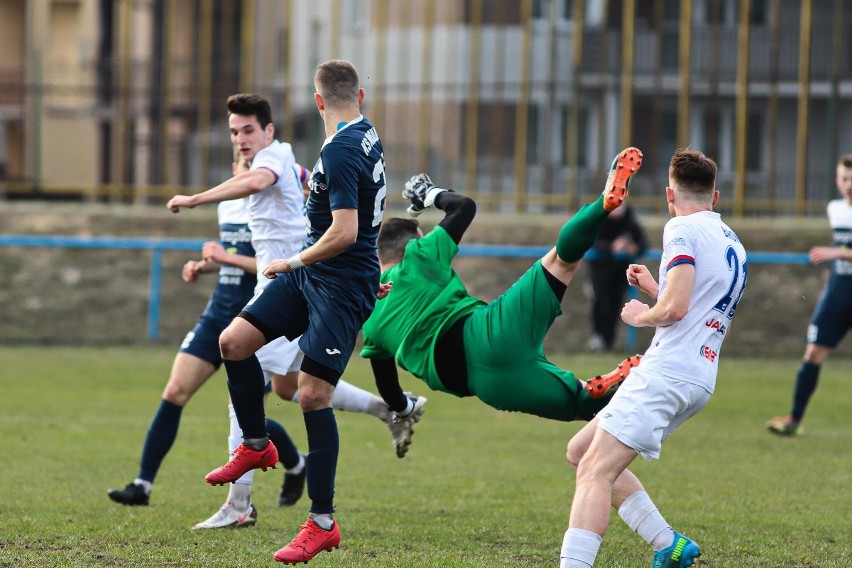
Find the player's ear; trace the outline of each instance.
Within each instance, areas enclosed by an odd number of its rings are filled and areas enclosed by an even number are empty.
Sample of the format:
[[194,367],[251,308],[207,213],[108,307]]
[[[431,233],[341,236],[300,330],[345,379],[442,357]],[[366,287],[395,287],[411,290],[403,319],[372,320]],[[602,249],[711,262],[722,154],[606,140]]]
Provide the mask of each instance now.
[[365,97],[365,91],[363,87],[362,86],[359,90],[358,99],[358,103],[359,107],[361,106]]
[[317,92],[315,92],[314,95],[315,103],[319,111],[323,111],[324,109],[324,103],[321,95]]

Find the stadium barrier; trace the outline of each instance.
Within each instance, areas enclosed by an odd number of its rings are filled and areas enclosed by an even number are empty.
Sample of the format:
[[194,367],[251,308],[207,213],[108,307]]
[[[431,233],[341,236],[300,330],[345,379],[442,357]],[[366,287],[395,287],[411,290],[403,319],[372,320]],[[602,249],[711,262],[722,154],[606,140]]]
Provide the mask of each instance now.
[[[151,254],[149,280],[149,292],[147,326],[148,340],[157,340],[159,336],[160,304],[162,272],[162,255],[164,251],[199,251],[206,239],[167,239],[124,237],[96,237],[53,235],[0,235],[0,246],[9,247],[75,248],[90,249],[149,250]],[[515,258],[540,258],[553,247],[547,246],[470,244],[460,246],[459,256]],[[810,264],[808,253],[761,252],[748,252],[748,263],[761,264]],[[626,342],[628,350],[634,350],[636,342],[634,328],[627,326]],[[648,261],[659,261],[661,257],[661,250],[650,250],[639,260]],[[589,259],[599,258],[599,254],[591,249],[584,258]],[[636,288],[630,288],[629,297],[636,297]]]

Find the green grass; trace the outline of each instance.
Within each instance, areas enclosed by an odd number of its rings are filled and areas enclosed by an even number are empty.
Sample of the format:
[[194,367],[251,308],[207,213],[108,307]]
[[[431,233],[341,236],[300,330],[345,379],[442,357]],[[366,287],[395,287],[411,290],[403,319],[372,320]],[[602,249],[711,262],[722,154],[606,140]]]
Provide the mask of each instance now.
[[[226,489],[206,486],[202,475],[224,462],[227,427],[224,373],[218,373],[185,409],[178,439],[162,467],[149,507],[125,508],[107,500],[106,488],[124,485],[136,475],[141,445],[170,367],[173,349],[161,347],[92,349],[86,348],[0,347],[0,431],[6,452],[0,476],[0,566],[273,566],[272,554],[289,540],[307,514],[307,497],[291,508],[276,507],[281,469],[256,474],[254,500],[261,514],[257,526],[238,530],[192,532],[188,527],[213,513],[226,497]],[[344,535],[341,549],[312,560],[311,567],[446,567],[556,566],[573,490],[574,474],[563,458],[566,441],[581,426],[495,411],[478,402],[431,392],[426,415],[418,426],[408,458],[396,459],[386,429],[373,417],[338,412],[342,446],[337,479],[337,516]],[[704,411],[679,430],[665,445],[660,462],[636,461],[633,467],[671,524],[700,542],[704,554],[699,567],[835,567],[852,565],[852,421],[848,420],[852,401],[847,361],[828,361],[809,414],[805,436],[783,440],[766,434],[762,422],[787,410],[797,360],[768,361],[723,358],[717,393]],[[614,515],[596,564],[600,567],[649,567],[650,549]],[[275,401],[268,413],[284,423],[300,447],[305,448],[304,426],[297,405]],[[582,356],[556,360],[584,376],[613,367],[617,356]],[[346,378],[373,390],[368,366],[354,358]],[[406,377],[404,387],[423,394],[421,383]]]

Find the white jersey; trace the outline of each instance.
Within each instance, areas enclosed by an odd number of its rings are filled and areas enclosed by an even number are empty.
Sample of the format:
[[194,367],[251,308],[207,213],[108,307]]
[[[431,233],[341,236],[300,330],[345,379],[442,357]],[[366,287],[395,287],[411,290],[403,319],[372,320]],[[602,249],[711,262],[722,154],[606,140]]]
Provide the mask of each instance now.
[[[852,248],[852,206],[845,199],[831,200],[827,206],[827,214],[833,235],[834,245],[837,247]],[[839,276],[852,276],[852,260],[838,259],[833,262],[832,267],[833,274]]]
[[217,209],[217,218],[219,224],[227,224],[244,225],[249,223],[249,216],[247,208],[247,199],[242,198],[219,202]]
[[719,213],[705,211],[683,216],[675,217],[668,221],[664,229],[663,240],[664,245],[659,272],[659,297],[665,293],[667,270],[685,262],[694,265],[695,273],[689,309],[683,320],[670,325],[657,327],[654,337],[639,366],[667,376],[700,386],[712,394],[715,387],[719,353],[724,339],[728,332],[737,304],[745,289],[747,273],[746,251],[736,235],[721,219]]
[[259,271],[263,270],[271,260],[290,257],[300,251],[304,243],[305,235],[304,196],[301,185],[295,170],[296,163],[290,144],[275,141],[258,152],[252,161],[251,170],[265,168],[274,174],[277,181],[263,191],[248,196],[249,226],[252,233],[252,242],[256,252]]

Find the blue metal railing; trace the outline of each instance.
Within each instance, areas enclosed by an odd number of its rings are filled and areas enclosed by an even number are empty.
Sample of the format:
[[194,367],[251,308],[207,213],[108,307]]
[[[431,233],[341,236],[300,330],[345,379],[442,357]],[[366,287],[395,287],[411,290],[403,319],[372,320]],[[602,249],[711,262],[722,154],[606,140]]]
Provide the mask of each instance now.
[[[149,340],[156,340],[159,336],[160,303],[162,272],[162,252],[167,251],[199,251],[205,241],[201,239],[167,239],[124,237],[96,237],[49,235],[45,236],[31,235],[0,235],[0,246],[21,247],[104,249],[151,250],[147,331]],[[508,258],[540,258],[553,247],[546,246],[470,244],[460,246],[460,256],[496,257]],[[780,264],[809,264],[809,256],[805,253],[748,252],[749,263]],[[635,349],[635,329],[628,325],[626,341],[628,350]],[[660,260],[661,250],[646,251],[641,260]],[[591,259],[598,257],[596,251],[590,250],[584,258]],[[630,298],[635,297],[636,289],[630,288]]]

